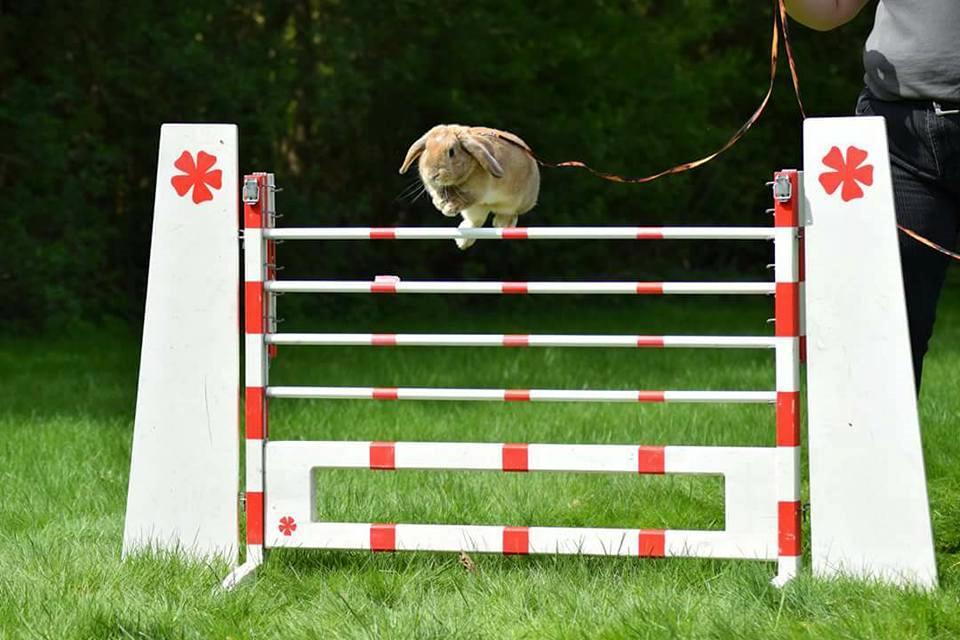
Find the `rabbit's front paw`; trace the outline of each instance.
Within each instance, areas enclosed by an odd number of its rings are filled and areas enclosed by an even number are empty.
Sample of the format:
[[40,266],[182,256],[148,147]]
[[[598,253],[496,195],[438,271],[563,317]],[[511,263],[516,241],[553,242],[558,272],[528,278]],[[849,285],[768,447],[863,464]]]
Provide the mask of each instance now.
[[448,201],[443,203],[442,202],[442,206],[438,207],[443,215],[447,217],[455,217],[459,215],[461,211],[460,207],[457,203]]
[[466,250],[475,243],[475,239],[469,238],[457,238],[455,240],[457,247],[461,250]]

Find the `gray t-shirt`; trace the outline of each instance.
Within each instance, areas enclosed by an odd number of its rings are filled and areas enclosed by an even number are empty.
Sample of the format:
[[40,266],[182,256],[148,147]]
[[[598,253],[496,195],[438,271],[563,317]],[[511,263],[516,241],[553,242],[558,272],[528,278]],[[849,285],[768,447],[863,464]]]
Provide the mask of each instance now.
[[865,82],[870,90],[879,98],[887,100],[908,99],[960,102],[960,0],[879,0],[873,29],[867,40],[864,51]]

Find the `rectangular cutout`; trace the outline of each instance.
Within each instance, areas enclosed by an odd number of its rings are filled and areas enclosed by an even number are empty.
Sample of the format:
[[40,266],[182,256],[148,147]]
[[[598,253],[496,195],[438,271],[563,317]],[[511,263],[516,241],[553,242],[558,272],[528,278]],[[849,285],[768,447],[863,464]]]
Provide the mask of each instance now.
[[724,529],[724,478],[719,475],[664,475],[564,473],[505,473],[501,472],[401,470],[377,474],[365,469],[314,469],[314,520],[330,522],[375,522],[453,524],[500,524],[510,526],[548,526],[720,530]]

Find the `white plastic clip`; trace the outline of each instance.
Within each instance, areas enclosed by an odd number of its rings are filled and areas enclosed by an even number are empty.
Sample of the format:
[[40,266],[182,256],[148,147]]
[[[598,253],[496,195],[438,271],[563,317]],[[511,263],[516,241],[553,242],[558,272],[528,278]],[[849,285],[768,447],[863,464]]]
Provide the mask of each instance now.
[[242,200],[244,204],[255,205],[259,200],[259,187],[256,179],[248,179],[244,181],[242,191]]
[[792,183],[786,174],[778,174],[772,184],[774,199],[780,202],[788,202],[792,197]]

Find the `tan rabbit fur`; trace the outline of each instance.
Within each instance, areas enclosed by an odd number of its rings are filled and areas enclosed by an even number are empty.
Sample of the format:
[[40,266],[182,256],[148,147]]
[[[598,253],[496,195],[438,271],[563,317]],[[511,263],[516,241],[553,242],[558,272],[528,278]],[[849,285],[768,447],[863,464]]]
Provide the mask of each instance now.
[[[540,181],[539,169],[525,142],[514,134],[489,128],[457,125],[439,125],[432,128],[411,146],[400,169],[402,175],[417,158],[420,177],[436,208],[447,217],[463,216],[460,228],[481,228],[492,212],[494,227],[516,227],[518,216],[532,209],[537,203]],[[465,250],[475,242],[471,239],[457,239],[457,246]]]

